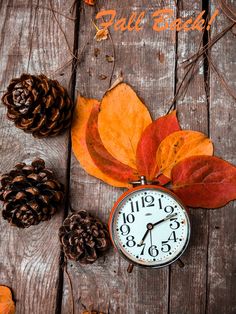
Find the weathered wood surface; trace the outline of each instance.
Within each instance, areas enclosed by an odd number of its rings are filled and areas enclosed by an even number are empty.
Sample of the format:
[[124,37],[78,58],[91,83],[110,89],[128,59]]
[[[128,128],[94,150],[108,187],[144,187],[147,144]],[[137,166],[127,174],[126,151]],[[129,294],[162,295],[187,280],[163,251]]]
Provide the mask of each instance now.
[[[85,309],[117,314],[148,314],[152,313],[165,314],[193,314],[203,313],[230,314],[236,311],[235,294],[235,205],[231,203],[223,209],[208,211],[200,209],[191,210],[192,236],[189,247],[182,259],[185,264],[185,268],[179,268],[176,264],[160,270],[135,269],[131,275],[126,273],[127,264],[112,249],[104,258],[89,266],[81,266],[77,263],[69,262],[67,268],[72,282],[75,314],[79,314]],[[79,32],[73,21],[56,13],[61,26],[65,32],[71,52],[79,42],[78,52],[79,58],[76,74],[76,84],[71,86],[71,90],[84,96],[100,98],[108,87],[113,64],[107,62],[106,55],[113,56],[113,43],[109,40],[98,43],[94,40],[95,29],[91,23],[98,9],[116,9],[118,17],[126,17],[133,11],[137,12],[146,11],[145,28],[139,32],[111,32],[114,45],[116,61],[113,82],[122,70],[126,82],[131,84],[149,108],[153,118],[166,113],[170,102],[184,74],[183,61],[198,50],[202,36],[199,32],[177,33],[170,31],[156,33],[151,29],[150,20],[151,13],[158,8],[169,7],[173,8],[176,16],[186,18],[195,14],[208,6],[208,1],[178,1],[178,9],[175,5],[176,1],[162,0],[109,1],[97,0],[98,6],[94,8],[86,5],[82,1],[78,1]],[[72,296],[68,278],[65,272],[63,278],[59,263],[60,249],[57,236],[58,230],[63,218],[63,208],[51,221],[26,230],[18,230],[10,226],[4,221],[0,220],[0,283],[12,286],[17,303],[17,313],[55,313],[72,314]],[[69,10],[74,1],[11,1],[0,1],[0,20],[1,40],[0,44],[1,70],[1,93],[5,89],[10,78],[19,75],[26,70],[35,73],[43,72],[61,81],[65,87],[69,85],[72,72],[70,66],[54,72],[72,58],[63,34],[50,10],[50,2],[57,11],[71,16]],[[68,148],[68,134],[53,139],[37,140],[14,128],[12,124],[5,119],[5,109],[1,106],[0,111],[1,126],[0,130],[1,146],[1,172],[8,170],[19,160],[28,161],[37,156],[43,157],[52,168],[57,170],[57,174],[63,182],[67,183],[67,175],[70,171],[70,197],[73,210],[86,209],[95,214],[105,222],[109,215],[109,211],[117,197],[123,193],[122,189],[113,188],[86,174],[81,168],[78,162]],[[235,100],[222,88],[216,75],[210,70],[210,81],[207,75],[208,65],[206,62],[197,72],[184,98],[180,98],[176,103],[182,128],[199,130],[208,134],[214,141],[217,155],[235,164],[235,136],[236,132],[234,121],[236,117]],[[235,35],[231,31],[212,48],[212,59],[234,90],[236,82],[235,53]],[[211,34],[212,38],[231,21],[221,14],[217,19]],[[214,11],[217,0],[212,0],[209,4],[210,12]],[[68,157],[72,160],[68,170]]]
[[[24,230],[20,230],[11,226],[1,218],[0,223],[0,283],[12,287],[16,301],[17,313],[32,314],[51,314],[55,312],[58,289],[60,247],[57,235],[58,230],[64,216],[62,207],[52,220]],[[5,90],[11,78],[16,77],[25,72],[36,74],[45,73],[49,75],[56,70],[71,57],[66,43],[57,24],[54,19],[52,14],[47,8],[51,7],[48,0],[42,3],[29,1],[0,1],[0,31],[1,35],[0,50],[1,69],[0,74],[0,91]],[[36,157],[42,157],[46,162],[48,167],[53,168],[62,182],[66,183],[68,133],[53,139],[38,140],[16,128],[5,117],[5,108],[1,105],[0,110],[0,142],[1,156],[0,167],[1,173],[9,170],[17,163],[22,161],[29,162]],[[61,25],[66,32],[69,44],[73,50],[73,39],[74,23],[64,17],[57,15]],[[59,79],[67,87],[71,74],[71,68],[67,69],[54,76]],[[57,10],[68,13],[72,1],[68,1],[64,4],[60,1],[53,1],[53,5]]]
[[[216,210],[209,211],[209,229],[208,252],[207,287],[207,293],[208,297],[207,304],[207,312],[211,314],[216,313],[223,313],[232,314],[236,312],[236,299],[235,301],[236,279],[235,265],[236,257],[236,227],[236,202],[232,202],[224,208]],[[215,145],[215,153],[219,156],[236,165],[236,158],[235,154],[236,148],[236,126],[235,122],[236,118],[236,100],[232,98],[226,90],[220,83],[219,78],[212,69],[210,76],[210,116],[209,127],[210,135]],[[211,57],[213,62],[220,73],[225,79],[231,89],[235,90],[236,84],[235,72],[236,68],[235,59],[236,61],[236,46],[235,35],[230,30],[212,49]],[[233,22],[221,14],[214,25],[212,32],[213,37]],[[210,8],[212,12],[217,4],[217,0],[212,0]],[[235,3],[231,0],[229,3],[235,7]]]

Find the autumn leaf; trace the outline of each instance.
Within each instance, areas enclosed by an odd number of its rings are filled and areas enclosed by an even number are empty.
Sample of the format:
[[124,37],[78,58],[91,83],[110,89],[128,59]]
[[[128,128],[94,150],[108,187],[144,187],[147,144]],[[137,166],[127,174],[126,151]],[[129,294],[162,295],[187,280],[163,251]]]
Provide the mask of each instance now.
[[4,286],[0,286],[0,313],[3,314],[14,314],[15,312],[15,305],[12,299],[12,295],[11,291],[8,287]]
[[136,170],[128,166],[123,164],[112,156],[105,148],[102,142],[98,131],[98,127],[99,105],[97,104],[92,110],[88,121],[86,133],[86,141],[89,152],[94,162],[100,170],[108,176],[118,181],[123,182],[122,187],[130,187],[128,183],[132,181],[137,181],[138,177],[137,176]]
[[88,150],[86,142],[86,135],[87,123],[89,119],[91,111],[95,107],[99,105],[99,101],[95,99],[89,99],[78,96],[77,103],[74,114],[74,119],[73,121],[71,134],[72,136],[72,147],[74,154],[79,161],[84,170],[88,173],[98,178],[111,185],[118,187],[123,187],[125,184],[111,178],[102,172],[96,165],[92,159]]
[[101,102],[101,111],[98,118],[98,129],[103,143],[108,152],[115,158],[124,164],[136,169],[136,151],[139,140],[144,130],[152,121],[149,113],[145,105],[141,101],[131,87],[125,83],[121,83],[106,93]]
[[85,3],[89,5],[94,6],[96,1],[97,0],[84,0]]
[[[139,141],[137,148],[136,156],[137,168],[140,175],[144,175],[148,180],[152,181],[155,177],[159,171],[156,159],[157,150],[161,142],[165,138],[170,134],[176,131],[181,130],[176,116],[176,111],[169,114],[159,118],[146,127]],[[159,183],[166,184],[170,180],[162,175],[158,179]]]
[[161,173],[170,178],[171,176],[171,171],[174,166],[179,162],[184,159],[191,156],[204,155],[213,155],[213,145],[210,139],[208,138],[202,133],[194,131],[178,131],[169,135],[163,140],[158,148],[157,153],[157,163]]
[[183,160],[173,168],[172,173],[173,190],[187,206],[207,208],[216,208],[224,206],[230,201],[236,199],[236,167],[225,161],[219,158],[210,156],[194,156]]

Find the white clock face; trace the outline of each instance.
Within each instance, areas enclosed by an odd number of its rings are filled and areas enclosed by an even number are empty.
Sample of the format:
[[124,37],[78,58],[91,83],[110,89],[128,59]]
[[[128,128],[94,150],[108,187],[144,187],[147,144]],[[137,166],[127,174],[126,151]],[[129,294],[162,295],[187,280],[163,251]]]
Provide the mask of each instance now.
[[169,264],[176,260],[184,251],[188,243],[190,235],[190,224],[188,216],[182,204],[169,193],[157,188],[143,188],[132,192],[121,201],[116,209],[112,218],[111,229],[113,240],[119,251],[130,261],[144,266],[161,267]]

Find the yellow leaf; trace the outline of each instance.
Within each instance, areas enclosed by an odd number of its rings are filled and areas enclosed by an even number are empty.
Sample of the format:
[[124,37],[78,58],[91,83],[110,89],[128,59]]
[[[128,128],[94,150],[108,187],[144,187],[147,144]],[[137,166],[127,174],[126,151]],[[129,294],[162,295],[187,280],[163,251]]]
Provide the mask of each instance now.
[[12,299],[12,295],[11,291],[8,287],[4,286],[0,286],[0,313],[3,314],[14,314],[15,312],[15,305]]
[[74,119],[73,121],[71,134],[72,136],[72,148],[74,153],[76,157],[79,161],[83,169],[91,175],[96,177],[111,185],[118,187],[129,187],[128,183],[126,184],[122,182],[117,181],[111,178],[105,174],[96,166],[91,157],[87,148],[86,139],[86,133],[87,123],[90,116],[91,110],[92,112],[93,107],[100,103],[95,99],[89,99],[79,96],[77,100],[77,103],[74,114]]
[[178,131],[171,134],[164,139],[161,143],[157,151],[157,163],[159,167],[161,173],[170,178],[171,176],[171,171],[174,166],[179,162],[184,159],[191,156],[204,155],[213,155],[213,146],[212,141],[208,138],[202,133],[194,131]]
[[136,151],[139,140],[144,130],[152,121],[149,113],[145,105],[141,101],[131,87],[125,83],[121,83],[106,93],[101,102],[101,109],[98,120],[98,129],[103,143],[108,152],[115,158],[124,164],[136,169]]

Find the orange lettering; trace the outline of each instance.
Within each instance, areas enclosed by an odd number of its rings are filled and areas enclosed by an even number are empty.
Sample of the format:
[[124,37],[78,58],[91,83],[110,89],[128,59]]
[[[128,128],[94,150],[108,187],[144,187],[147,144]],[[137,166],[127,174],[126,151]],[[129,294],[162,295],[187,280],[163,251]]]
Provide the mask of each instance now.
[[202,18],[205,13],[205,10],[201,12],[197,17],[191,28],[192,30],[196,30],[201,31],[204,29],[205,20]]
[[108,15],[111,15],[110,20],[106,22],[107,21],[102,21],[100,25],[101,28],[106,28],[110,27],[113,23],[116,15],[116,11],[114,10],[103,10],[105,11],[98,12],[96,16],[96,19],[98,19]]
[[[158,10],[154,12],[152,16],[154,17],[154,21],[153,30],[157,31],[158,32],[163,31],[161,30],[166,30],[168,27],[168,22],[165,22],[164,17],[165,13],[166,14],[170,16],[172,16],[174,15],[174,11],[171,9],[161,9],[163,10]],[[164,23],[164,25],[163,26],[159,26],[160,23]],[[156,18],[157,17],[159,18]]]
[[181,18],[179,18],[175,20],[170,24],[170,27],[169,25],[170,30],[175,31],[173,30],[178,31],[182,30],[181,29],[181,26],[182,22]]
[[136,31],[138,31],[142,30],[142,26],[141,28],[140,24],[142,21],[145,15],[145,11],[144,11],[139,14],[141,15],[139,15],[137,20],[135,26]]
[[191,17],[189,20],[188,18],[188,20],[184,22],[183,26],[183,30],[186,32],[189,32],[187,31],[191,30],[191,27],[187,27],[190,23],[191,25],[193,21]]
[[126,22],[126,19],[124,18],[119,19],[114,25],[115,32],[116,31],[120,30],[123,31],[127,30],[127,27],[125,26]]

